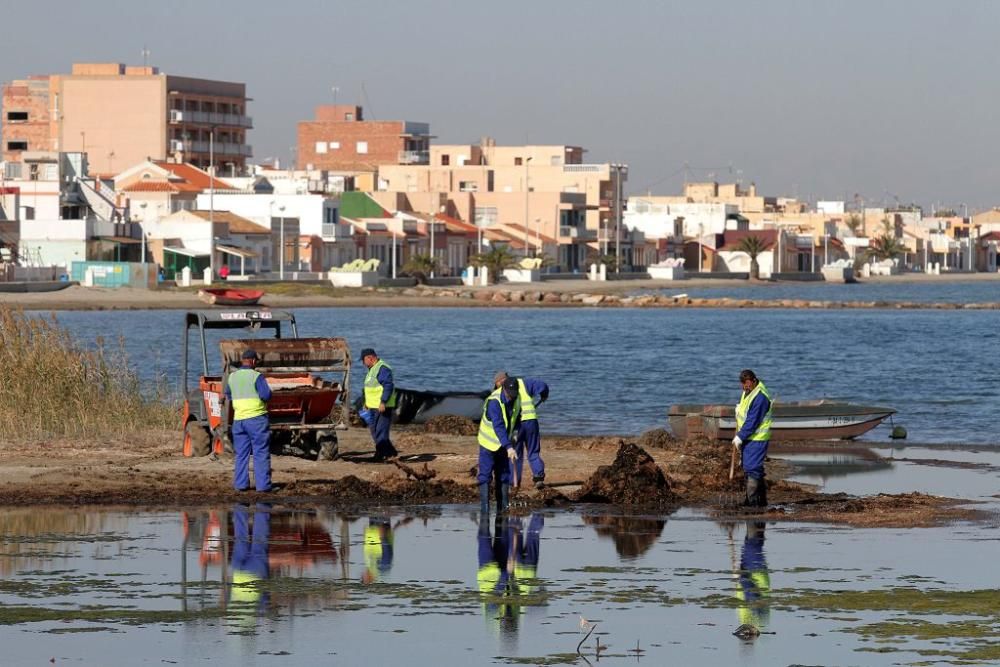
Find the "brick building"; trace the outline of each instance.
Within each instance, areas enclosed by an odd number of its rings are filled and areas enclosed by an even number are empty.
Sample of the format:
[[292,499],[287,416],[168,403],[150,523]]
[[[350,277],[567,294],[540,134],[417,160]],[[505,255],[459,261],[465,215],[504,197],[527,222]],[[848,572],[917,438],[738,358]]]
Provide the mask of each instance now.
[[165,75],[154,67],[127,66],[116,63],[73,63],[71,73],[34,76],[5,85],[2,94],[2,160],[18,162],[23,151],[87,152],[92,173],[113,175],[116,169],[136,164],[148,159],[186,161],[204,168],[210,161],[210,138],[214,131],[214,162],[226,172],[241,170],[252,153],[245,135],[253,124],[246,114],[246,84]]
[[315,120],[298,122],[297,155],[298,168],[372,172],[383,165],[428,164],[431,137],[428,123],[405,121],[375,121],[363,120],[363,107],[350,105],[328,105],[315,108]]

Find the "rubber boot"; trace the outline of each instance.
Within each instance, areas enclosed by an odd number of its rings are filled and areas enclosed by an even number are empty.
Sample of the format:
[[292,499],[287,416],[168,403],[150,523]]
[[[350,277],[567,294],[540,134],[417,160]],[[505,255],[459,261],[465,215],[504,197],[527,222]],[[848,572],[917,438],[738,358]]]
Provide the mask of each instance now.
[[497,487],[496,499],[497,505],[497,515],[507,512],[509,505],[509,494],[510,484],[498,484]]
[[480,508],[480,513],[488,515],[489,511],[489,484],[479,484]]
[[759,502],[758,506],[765,509],[768,505],[767,496],[767,481],[762,477],[759,481],[758,496]]
[[759,496],[760,480],[752,477],[746,477],[746,489],[745,493],[746,497],[744,505],[748,507],[757,507],[759,502]]

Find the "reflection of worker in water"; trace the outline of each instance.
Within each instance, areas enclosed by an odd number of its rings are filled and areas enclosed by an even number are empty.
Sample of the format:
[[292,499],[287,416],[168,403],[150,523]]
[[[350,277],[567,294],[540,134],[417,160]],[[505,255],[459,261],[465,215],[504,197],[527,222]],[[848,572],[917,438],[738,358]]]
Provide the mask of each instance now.
[[762,522],[746,522],[746,534],[742,548],[738,572],[733,572],[737,579],[736,597],[739,601],[738,613],[740,625],[748,624],[760,631],[768,624],[770,605],[769,599],[770,591],[770,580],[764,551],[765,531],[766,524]]
[[772,411],[772,401],[765,385],[760,382],[752,370],[744,369],[740,374],[742,394],[736,409],[737,432],[732,442],[734,447],[741,452],[741,462],[746,481],[746,505],[753,507],[767,507],[764,463],[771,435]]
[[[538,513],[532,513],[528,523],[527,532],[522,532],[522,523],[520,518],[511,519],[511,544],[514,563],[513,570],[515,588],[518,596],[527,596],[533,594],[537,589],[536,581],[540,552],[540,536],[544,523],[544,517]],[[522,599],[522,603],[528,602]]]
[[255,508],[251,527],[249,506],[238,504],[233,509],[234,546],[231,564],[232,570],[232,579],[229,600],[230,604],[240,606],[246,614],[261,611],[267,606],[267,594],[261,590],[260,583],[268,578],[269,570],[270,506],[258,502]]
[[511,552],[511,529],[508,521],[500,517],[496,518],[494,534],[491,534],[489,517],[488,513],[481,513],[477,538],[478,552],[478,562],[477,583],[484,617],[493,629],[501,632],[516,631],[518,611],[513,599],[512,578],[515,565]]
[[375,582],[383,575],[388,573],[392,567],[394,534],[390,519],[384,518],[371,517],[364,533],[364,555],[366,568],[361,580],[366,584]]

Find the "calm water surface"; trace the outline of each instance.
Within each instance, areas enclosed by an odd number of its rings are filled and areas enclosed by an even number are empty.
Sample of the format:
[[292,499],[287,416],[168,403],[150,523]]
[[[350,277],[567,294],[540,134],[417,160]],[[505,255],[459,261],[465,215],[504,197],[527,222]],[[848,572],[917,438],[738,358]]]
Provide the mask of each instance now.
[[[496,369],[545,379],[552,387],[551,399],[541,408],[542,431],[581,434],[635,434],[653,427],[666,427],[666,409],[673,403],[737,401],[739,369],[753,367],[779,400],[829,398],[897,408],[896,422],[906,425],[912,441],[924,443],[963,442],[1000,446],[996,420],[1000,407],[995,365],[1000,311],[784,310],[680,310],[392,308],[299,309],[300,336],[345,336],[354,352],[371,345],[393,366],[400,386],[439,390],[480,390],[488,387]],[[93,341],[96,336],[123,337],[129,354],[145,376],[178,378],[183,311],[60,312],[59,317],[82,340]],[[864,437],[869,441],[887,440],[888,423]],[[358,363],[352,381],[355,395],[363,384],[362,366]],[[214,340],[208,354],[218,364],[219,355]]]
[[[750,285],[719,280],[719,286],[697,287],[686,287],[682,281],[675,287],[660,289],[657,293],[669,295],[685,293],[694,298],[779,299],[794,299],[828,301],[870,301],[936,303],[990,303],[1000,301],[1000,281],[988,281],[979,280],[970,282],[912,283],[862,282],[850,284],[840,284],[821,282],[781,282]],[[635,292],[649,293],[649,289]]]
[[[940,591],[961,596],[995,585],[996,525],[913,530],[861,530],[793,524],[717,523],[686,511],[666,517],[557,512],[529,514],[497,523],[461,507],[424,508],[419,514],[391,509],[358,516],[323,507],[291,509],[260,504],[143,513],[31,510],[6,512],[0,521],[3,532],[0,635],[6,664],[161,665],[436,664],[588,664],[574,653],[583,636],[582,617],[598,627],[581,651],[591,664],[597,660],[596,640],[605,646],[599,660],[610,664],[882,665],[905,664],[927,659],[919,652],[944,648],[961,653],[983,640],[963,637],[942,644],[908,637],[904,628],[888,641],[878,641],[869,633],[879,621],[977,621],[982,610],[939,616],[933,607],[918,612],[892,600],[879,611],[860,609],[842,595],[851,591],[895,592],[918,597]],[[730,635],[741,623],[753,623],[766,633],[752,643]],[[827,592],[837,592],[819,610],[811,600]]]

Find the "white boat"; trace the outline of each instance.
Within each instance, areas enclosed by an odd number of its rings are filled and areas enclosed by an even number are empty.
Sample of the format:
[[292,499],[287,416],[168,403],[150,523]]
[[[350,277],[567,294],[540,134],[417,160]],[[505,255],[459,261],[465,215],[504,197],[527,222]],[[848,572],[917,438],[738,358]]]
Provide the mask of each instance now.
[[[893,408],[862,405],[824,400],[785,402],[775,402],[772,413],[771,441],[790,440],[830,440],[855,438],[873,429],[896,412]],[[700,435],[720,439],[732,439],[736,433],[735,405],[680,404],[669,407],[668,420],[674,435],[683,438]]]

